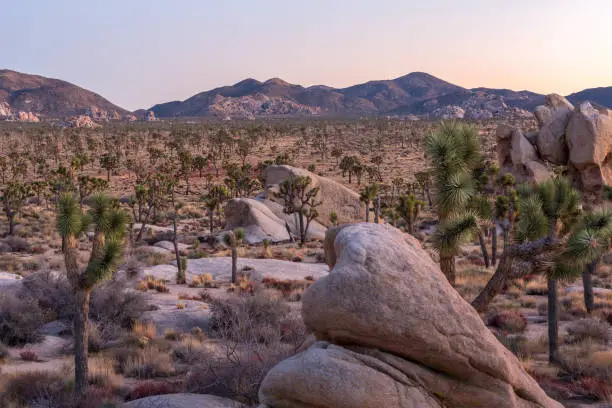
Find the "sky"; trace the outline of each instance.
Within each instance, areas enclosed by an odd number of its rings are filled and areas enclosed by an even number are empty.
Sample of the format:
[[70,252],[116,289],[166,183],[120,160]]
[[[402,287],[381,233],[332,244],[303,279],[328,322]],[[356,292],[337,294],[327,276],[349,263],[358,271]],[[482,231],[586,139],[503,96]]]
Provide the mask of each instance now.
[[277,77],[306,86],[318,84],[343,87],[372,80],[394,78],[416,71],[426,72],[452,83],[469,88],[481,86],[567,94],[587,88],[612,85],[612,0],[197,0],[0,0],[0,68],[63,79],[100,94],[119,106],[132,110],[174,100],[183,100],[201,91],[232,84],[249,77],[261,80]]

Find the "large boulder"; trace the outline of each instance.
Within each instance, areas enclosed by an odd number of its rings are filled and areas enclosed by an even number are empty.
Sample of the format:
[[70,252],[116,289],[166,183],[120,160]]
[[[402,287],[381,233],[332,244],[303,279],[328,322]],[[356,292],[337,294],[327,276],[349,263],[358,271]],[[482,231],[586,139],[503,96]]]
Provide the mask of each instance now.
[[567,163],[568,153],[565,138],[565,132],[571,115],[574,108],[572,104],[563,97],[556,94],[551,94],[546,97],[546,105],[537,107],[535,113],[536,119],[541,128],[536,139],[539,152],[542,158],[552,163],[563,165]]
[[[343,226],[329,231],[324,244],[328,261],[332,270],[329,275],[315,282],[303,295],[303,316],[305,323],[320,341],[305,351],[280,364],[268,373],[260,389],[260,401],[270,407],[317,407],[382,406],[406,408],[419,407],[466,407],[530,408],[540,407],[561,408],[560,404],[549,398],[533,379],[525,372],[517,358],[501,344],[487,328],[477,313],[450,285],[440,270],[414,238],[390,226],[363,223]],[[363,403],[351,404],[341,401],[353,401],[350,394],[362,389]]]
[[[283,214],[283,207],[278,203],[268,200],[260,201],[248,198],[231,199],[225,207],[226,225],[227,229],[243,228],[245,232],[245,242],[252,244],[260,244],[265,238],[273,243],[285,242],[290,240],[286,226],[287,223],[291,231],[298,231],[296,219],[293,215]],[[307,238],[322,240],[324,237],[326,228],[314,220],[309,227]]]
[[538,156],[534,147],[524,135],[520,129],[515,129],[512,134],[511,143],[511,147],[510,154],[513,165],[524,165],[529,162],[537,160]]
[[569,148],[569,162],[579,175],[582,189],[588,193],[599,193],[605,185],[612,184],[612,155],[612,117],[602,114],[588,102],[583,102],[573,112],[567,128],[567,140]]
[[498,161],[501,169],[505,172],[512,172],[519,181],[540,182],[549,178],[553,175],[546,167],[540,159],[534,145],[523,133],[519,128],[503,123],[498,125],[496,132]]
[[246,408],[245,405],[239,402],[211,395],[189,394],[184,393],[180,394],[169,394],[152,396],[135,400],[121,405],[122,408],[191,408],[195,407],[204,408]]
[[278,192],[279,184],[288,179],[301,176],[307,176],[311,178],[313,187],[317,186],[321,188],[317,199],[321,201],[321,205],[317,208],[319,216],[316,220],[325,226],[330,226],[329,215],[333,210],[337,213],[339,223],[346,223],[361,220],[365,211],[357,193],[349,189],[341,184],[324,177],[319,176],[306,170],[284,165],[275,165],[267,167],[264,171],[263,177],[265,181],[265,187],[264,198],[282,204],[282,199],[277,198],[275,193]]

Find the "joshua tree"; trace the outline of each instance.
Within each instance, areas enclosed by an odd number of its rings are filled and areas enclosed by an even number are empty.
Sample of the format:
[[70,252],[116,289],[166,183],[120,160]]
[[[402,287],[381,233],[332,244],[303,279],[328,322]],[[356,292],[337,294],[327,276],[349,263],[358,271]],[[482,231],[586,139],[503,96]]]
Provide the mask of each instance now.
[[432,204],[432,201],[430,193],[431,183],[431,171],[424,171],[415,173],[415,177],[422,190],[423,195],[424,199],[427,198],[428,203],[431,208]]
[[[427,136],[426,141],[426,152],[431,162],[436,193],[436,204],[440,225],[437,230],[435,242],[439,245],[441,269],[451,284],[455,284],[455,259],[460,243],[471,237],[477,224],[475,214],[468,212],[468,206],[475,193],[475,186],[473,180],[473,171],[480,165],[481,161],[477,130],[473,127],[456,123],[443,123],[437,131]],[[444,236],[445,233],[453,236]]]
[[354,170],[356,166],[360,166],[359,161],[356,156],[346,156],[341,159],[339,166],[342,171],[342,178],[348,173],[349,184],[353,183],[352,182],[352,175],[354,174]]
[[225,243],[231,248],[232,268],[231,282],[235,284],[237,280],[237,260],[238,256],[237,253],[237,249],[241,242],[244,238],[244,231],[242,228],[238,228],[233,231],[229,231],[225,234],[224,239]]
[[[589,315],[594,309],[594,301],[592,277],[601,258],[609,247],[612,236],[612,214],[606,208],[592,213],[585,214],[578,227],[579,233],[575,234],[568,245],[571,251],[580,252],[576,255],[580,258],[587,255],[590,260],[586,265],[582,274],[585,307]],[[589,251],[583,255],[582,251]]]
[[113,154],[107,153],[103,154],[100,158],[100,164],[101,168],[105,169],[107,173],[107,181],[110,181],[110,175],[112,171],[116,170],[119,164],[119,160],[117,156]]
[[395,208],[396,214],[403,218],[407,225],[407,233],[414,234],[414,227],[419,213],[424,204],[423,201],[418,200],[414,194],[405,194],[398,197],[398,202]]
[[108,181],[100,178],[91,177],[86,175],[80,175],[77,180],[78,184],[78,190],[79,198],[81,203],[92,194],[96,192],[101,192],[108,187]]
[[[61,196],[58,207],[57,228],[62,238],[67,275],[75,296],[75,307],[74,328],[75,340],[74,344],[75,352],[75,391],[77,395],[83,394],[87,386],[88,362],[88,325],[90,293],[94,286],[113,275],[120,259],[126,230],[127,216],[106,195],[96,195],[92,197],[90,210],[87,214],[83,213],[76,196],[70,192]],[[94,234],[92,250],[88,264],[83,270],[78,267],[78,241],[86,231],[91,223],[93,227]]]
[[220,215],[220,208],[223,202],[224,202],[231,196],[228,190],[225,186],[217,185],[211,187],[208,193],[202,197],[202,201],[203,200],[208,211],[210,232],[211,236],[213,235],[214,231],[214,212],[217,211]]
[[377,198],[378,194],[379,188],[378,184],[372,184],[365,187],[362,191],[360,195],[360,201],[364,202],[366,210],[365,215],[365,222],[369,222],[370,208],[370,204]]
[[319,215],[316,209],[322,202],[316,200],[321,187],[311,187],[311,178],[307,176],[300,176],[293,178],[287,179],[280,184],[279,191],[276,196],[282,199],[284,204],[284,212],[287,214],[297,214],[299,222],[299,233],[301,244],[305,243],[308,231],[311,221]]
[[331,151],[331,155],[336,161],[336,166],[340,165],[339,164],[339,158],[342,156],[343,152],[339,147],[333,147]]
[[13,235],[14,232],[15,220],[16,215],[20,212],[25,200],[30,195],[30,189],[27,184],[20,182],[11,182],[6,185],[2,191],[2,198],[3,209],[7,217],[9,226],[8,231],[8,235]]
[[201,155],[198,155],[193,158],[193,169],[198,171],[199,173],[199,178],[202,178],[202,173],[203,169],[207,166],[208,162],[206,158]]
[[189,195],[190,189],[190,178],[193,167],[193,158],[190,152],[186,150],[180,150],[178,154],[179,164],[178,176],[184,180],[186,185],[185,195]]

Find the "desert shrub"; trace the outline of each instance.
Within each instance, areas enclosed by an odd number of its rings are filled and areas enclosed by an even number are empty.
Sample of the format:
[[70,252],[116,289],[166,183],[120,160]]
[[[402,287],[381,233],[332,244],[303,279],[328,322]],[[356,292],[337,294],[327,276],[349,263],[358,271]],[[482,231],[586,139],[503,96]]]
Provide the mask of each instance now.
[[39,341],[42,338],[38,331],[39,327],[45,322],[45,316],[43,311],[33,299],[28,297],[23,297],[8,293],[0,293],[0,342],[10,346],[15,346]]
[[[66,402],[66,385],[64,382],[64,377],[58,373],[47,371],[29,371],[7,378],[5,384],[3,393],[0,398],[0,406],[11,406],[12,404],[25,407],[32,406],[61,407],[62,402]],[[45,405],[40,404],[45,402]]]
[[18,236],[13,235],[11,236],[7,236],[3,241],[11,247],[13,252],[24,252],[28,251],[29,247],[28,243],[25,239]]
[[169,394],[175,393],[179,391],[179,387],[175,384],[165,381],[145,381],[135,386],[135,388],[131,390],[126,399],[129,401],[147,397],[151,396]]
[[[145,298],[140,292],[125,291],[126,283],[119,279],[110,281],[96,287],[92,292],[90,306],[90,318],[98,323],[104,329],[106,334],[109,334],[109,330],[118,327],[131,328],[136,320],[140,318],[143,312],[147,311],[148,307]],[[30,298],[37,299],[38,304],[41,308],[54,314],[56,318],[72,320],[74,312],[74,296],[70,285],[65,276],[54,272],[43,271],[24,278],[22,295]]]
[[214,300],[211,304],[211,312],[210,327],[219,336],[238,341],[254,336],[265,342],[270,342],[270,337],[279,337],[281,322],[287,318],[290,311],[289,305],[274,291],[264,290],[257,292],[253,295],[241,295],[222,300]]
[[131,329],[137,320],[141,318],[142,314],[149,309],[145,297],[139,292],[129,291],[125,291],[126,283],[120,280],[114,280],[97,287],[92,291],[90,307],[90,314],[91,318],[105,325],[112,323],[123,328]]
[[568,326],[567,331],[569,336],[567,340],[569,342],[580,342],[588,339],[605,344],[610,339],[609,330],[609,324],[601,320],[592,318],[588,318],[582,319],[573,322]]
[[[289,306],[276,291],[260,290],[251,295],[236,295],[226,300],[214,300],[211,305],[211,326],[213,333],[218,339],[217,347],[222,348],[221,352],[208,353],[204,350],[197,350],[191,354],[199,358],[195,360],[182,356],[181,360],[189,363],[192,368],[187,379],[186,388],[188,392],[208,393],[249,403],[257,403],[257,391],[261,382],[271,367],[289,356],[294,354],[307,336],[307,331],[301,319],[291,314]],[[179,357],[176,350],[174,356]]]
[[294,350],[286,346],[282,347],[258,349],[257,353],[249,347],[237,351],[233,351],[230,358],[216,358],[212,356],[208,356],[192,367],[186,381],[185,387],[188,392],[211,394],[227,398],[235,399],[248,404],[255,404],[258,400],[258,390],[262,381],[269,370],[278,363],[293,354]]
[[190,364],[194,363],[202,357],[203,347],[201,341],[195,337],[183,337],[178,344],[174,346],[172,353],[174,359],[180,362]]
[[497,312],[493,313],[488,319],[487,324],[493,327],[498,328],[508,333],[520,333],[524,331],[527,325],[527,319],[520,311],[516,310],[504,310]]

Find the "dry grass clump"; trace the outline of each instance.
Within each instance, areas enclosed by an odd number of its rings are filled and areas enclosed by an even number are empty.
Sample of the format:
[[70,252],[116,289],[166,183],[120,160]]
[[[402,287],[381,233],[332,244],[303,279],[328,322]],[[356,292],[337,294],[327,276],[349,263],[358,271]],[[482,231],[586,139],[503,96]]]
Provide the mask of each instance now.
[[29,361],[34,362],[39,361],[39,358],[37,354],[34,350],[28,349],[24,349],[26,350],[23,350],[19,353],[20,357],[23,361]]
[[154,290],[160,293],[165,293],[169,292],[169,288],[167,288],[165,281],[161,279],[157,279],[151,275],[146,275],[145,279],[139,282],[137,289],[144,292],[148,290]]
[[526,328],[528,323],[526,317],[518,310],[504,310],[491,313],[487,320],[488,325],[499,329],[507,333],[522,333]]
[[538,276],[537,278],[529,281],[525,285],[525,290],[527,295],[538,296],[544,296],[548,294],[548,288],[546,278]]
[[269,277],[264,277],[261,284],[266,288],[280,291],[284,298],[289,301],[300,301],[303,293],[315,281],[311,280],[281,280]]
[[136,259],[142,264],[148,267],[159,265],[168,264],[173,258],[172,254],[168,253],[169,254],[157,252],[136,252]]
[[191,288],[201,287],[208,288],[213,288],[218,287],[216,283],[214,281],[213,275],[209,273],[203,273],[205,274],[195,276],[188,286]]
[[151,346],[147,346],[127,358],[121,368],[121,372],[127,377],[140,378],[147,379],[159,377],[167,377],[177,374],[174,365],[169,355],[161,351],[157,347]]

